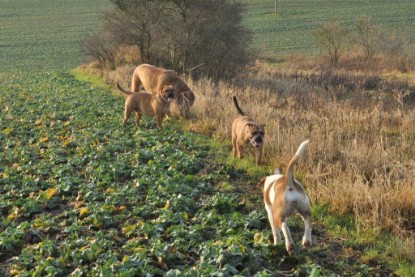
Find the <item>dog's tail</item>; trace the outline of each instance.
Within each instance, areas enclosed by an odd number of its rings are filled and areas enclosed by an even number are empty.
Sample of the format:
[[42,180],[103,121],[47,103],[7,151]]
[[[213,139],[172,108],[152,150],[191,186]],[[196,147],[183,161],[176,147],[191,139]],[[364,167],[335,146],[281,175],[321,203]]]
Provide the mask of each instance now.
[[237,110],[240,115],[245,116],[244,112],[242,111],[238,104],[236,96],[233,96],[233,101],[235,106]]
[[304,153],[308,145],[309,141],[310,140],[305,140],[307,141],[302,142],[297,151],[295,155],[293,156],[288,165],[287,172],[287,176],[288,182],[294,182],[293,171],[294,166]]
[[122,88],[119,84],[118,82],[117,84],[117,88],[122,92],[127,95],[131,95],[134,93],[130,91],[128,91]]

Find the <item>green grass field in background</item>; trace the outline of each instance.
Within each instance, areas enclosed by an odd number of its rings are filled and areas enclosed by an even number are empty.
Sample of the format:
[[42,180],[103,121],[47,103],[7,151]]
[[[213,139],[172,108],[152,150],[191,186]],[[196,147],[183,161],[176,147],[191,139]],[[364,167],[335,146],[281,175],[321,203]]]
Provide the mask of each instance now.
[[2,0],[0,4],[0,72],[14,71],[18,70],[27,71],[47,71],[55,69],[69,69],[73,68],[83,61],[79,48],[78,41],[95,28],[101,14],[111,6],[109,0],[73,0],[69,1],[61,0],[46,1],[34,0]]
[[245,17],[245,25],[253,31],[254,46],[267,54],[277,54],[279,55],[288,53],[299,52],[311,54],[317,52],[317,48],[312,33],[320,24],[332,20],[337,20],[351,27],[358,17],[367,15],[372,17],[375,23],[381,26],[382,30],[389,34],[394,33],[402,35],[407,41],[415,43],[415,1],[409,0],[390,1],[384,0],[355,0],[351,1],[347,0],[278,0],[278,4],[277,15],[274,11],[274,0],[259,0],[253,1],[247,0],[243,0],[247,5],[247,9]]
[[[21,70],[32,71],[46,71],[56,69],[72,69],[85,60],[80,52],[78,43],[86,34],[97,29],[99,25],[99,19],[103,12],[111,7],[110,0],[90,0],[86,1],[78,0],[67,1],[61,0],[48,1],[10,0],[2,0],[0,12],[0,72]],[[383,30],[389,33],[402,34],[409,42],[415,42],[415,1],[409,0],[390,1],[382,0],[373,0],[369,1],[359,0],[352,1],[332,0],[278,0],[278,13],[274,14],[274,0],[243,0],[247,5],[244,24],[254,32],[254,46],[267,55],[279,55],[296,52],[316,53],[317,49],[311,33],[321,23],[332,19],[341,21],[351,26],[358,16],[365,15],[372,16],[377,24],[381,25]]]

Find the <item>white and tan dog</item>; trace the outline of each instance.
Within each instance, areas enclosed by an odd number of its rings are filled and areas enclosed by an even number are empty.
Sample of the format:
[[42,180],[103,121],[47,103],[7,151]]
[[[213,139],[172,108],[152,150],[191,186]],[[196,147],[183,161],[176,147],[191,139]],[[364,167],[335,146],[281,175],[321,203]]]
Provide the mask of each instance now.
[[289,254],[294,253],[294,244],[287,223],[288,217],[297,213],[298,212],[303,218],[305,226],[305,230],[302,242],[303,247],[307,247],[311,245],[311,229],[312,231],[311,216],[310,201],[304,190],[303,186],[298,181],[294,179],[293,172],[293,168],[308,146],[309,140],[302,142],[296,153],[289,162],[286,175],[278,174],[271,175],[263,178],[258,185],[260,186],[264,196],[264,201],[269,220],[272,230],[274,241],[274,245],[281,240],[280,229],[284,233],[286,248]]

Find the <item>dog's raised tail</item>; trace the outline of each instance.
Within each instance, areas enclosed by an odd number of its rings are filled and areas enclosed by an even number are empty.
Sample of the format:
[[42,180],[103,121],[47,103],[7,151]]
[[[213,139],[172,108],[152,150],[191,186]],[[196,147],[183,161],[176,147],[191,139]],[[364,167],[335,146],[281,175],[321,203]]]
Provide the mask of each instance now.
[[297,150],[296,154],[293,156],[288,165],[287,172],[287,177],[289,182],[294,182],[293,171],[294,166],[304,153],[307,148],[309,141],[310,140],[307,140],[302,142]]
[[236,96],[232,96],[234,97],[232,98],[235,106],[237,110],[240,115],[245,116],[244,112],[243,112],[239,106]]
[[132,95],[133,93],[134,92],[128,91],[126,90],[121,87],[119,83],[117,83],[117,88],[122,92],[127,95]]

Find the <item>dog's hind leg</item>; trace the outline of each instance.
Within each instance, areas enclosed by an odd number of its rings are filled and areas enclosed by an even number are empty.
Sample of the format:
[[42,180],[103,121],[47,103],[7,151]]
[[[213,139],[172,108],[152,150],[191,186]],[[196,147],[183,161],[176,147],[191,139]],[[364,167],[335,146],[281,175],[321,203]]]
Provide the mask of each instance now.
[[285,242],[286,248],[290,256],[294,251],[294,245],[292,237],[290,231],[286,222],[286,216],[281,212],[277,214],[273,214],[273,218],[276,225],[282,230],[285,240]]
[[135,119],[135,123],[138,127],[141,117],[141,113],[137,112],[136,111]]
[[265,207],[267,211],[269,221],[272,229],[274,244],[275,246],[280,240],[281,242],[281,237],[280,230],[275,223],[273,219],[272,211],[272,207],[267,205]]
[[128,110],[130,109],[125,109],[123,118],[122,119],[122,124],[125,125],[130,116],[132,112],[133,111]]
[[290,231],[286,222],[284,220],[281,225],[281,229],[283,233],[285,238],[285,242],[286,248],[289,254],[291,255],[294,251],[294,245],[292,237]]
[[137,73],[135,72],[134,71],[131,83],[131,91],[134,92],[138,92],[140,88],[140,86],[142,83]]
[[304,234],[302,242],[302,244],[305,248],[306,247],[310,246],[312,241],[311,238],[312,225],[311,220],[311,213],[307,212],[309,213],[302,214],[303,219],[304,223],[305,231],[304,229]]

